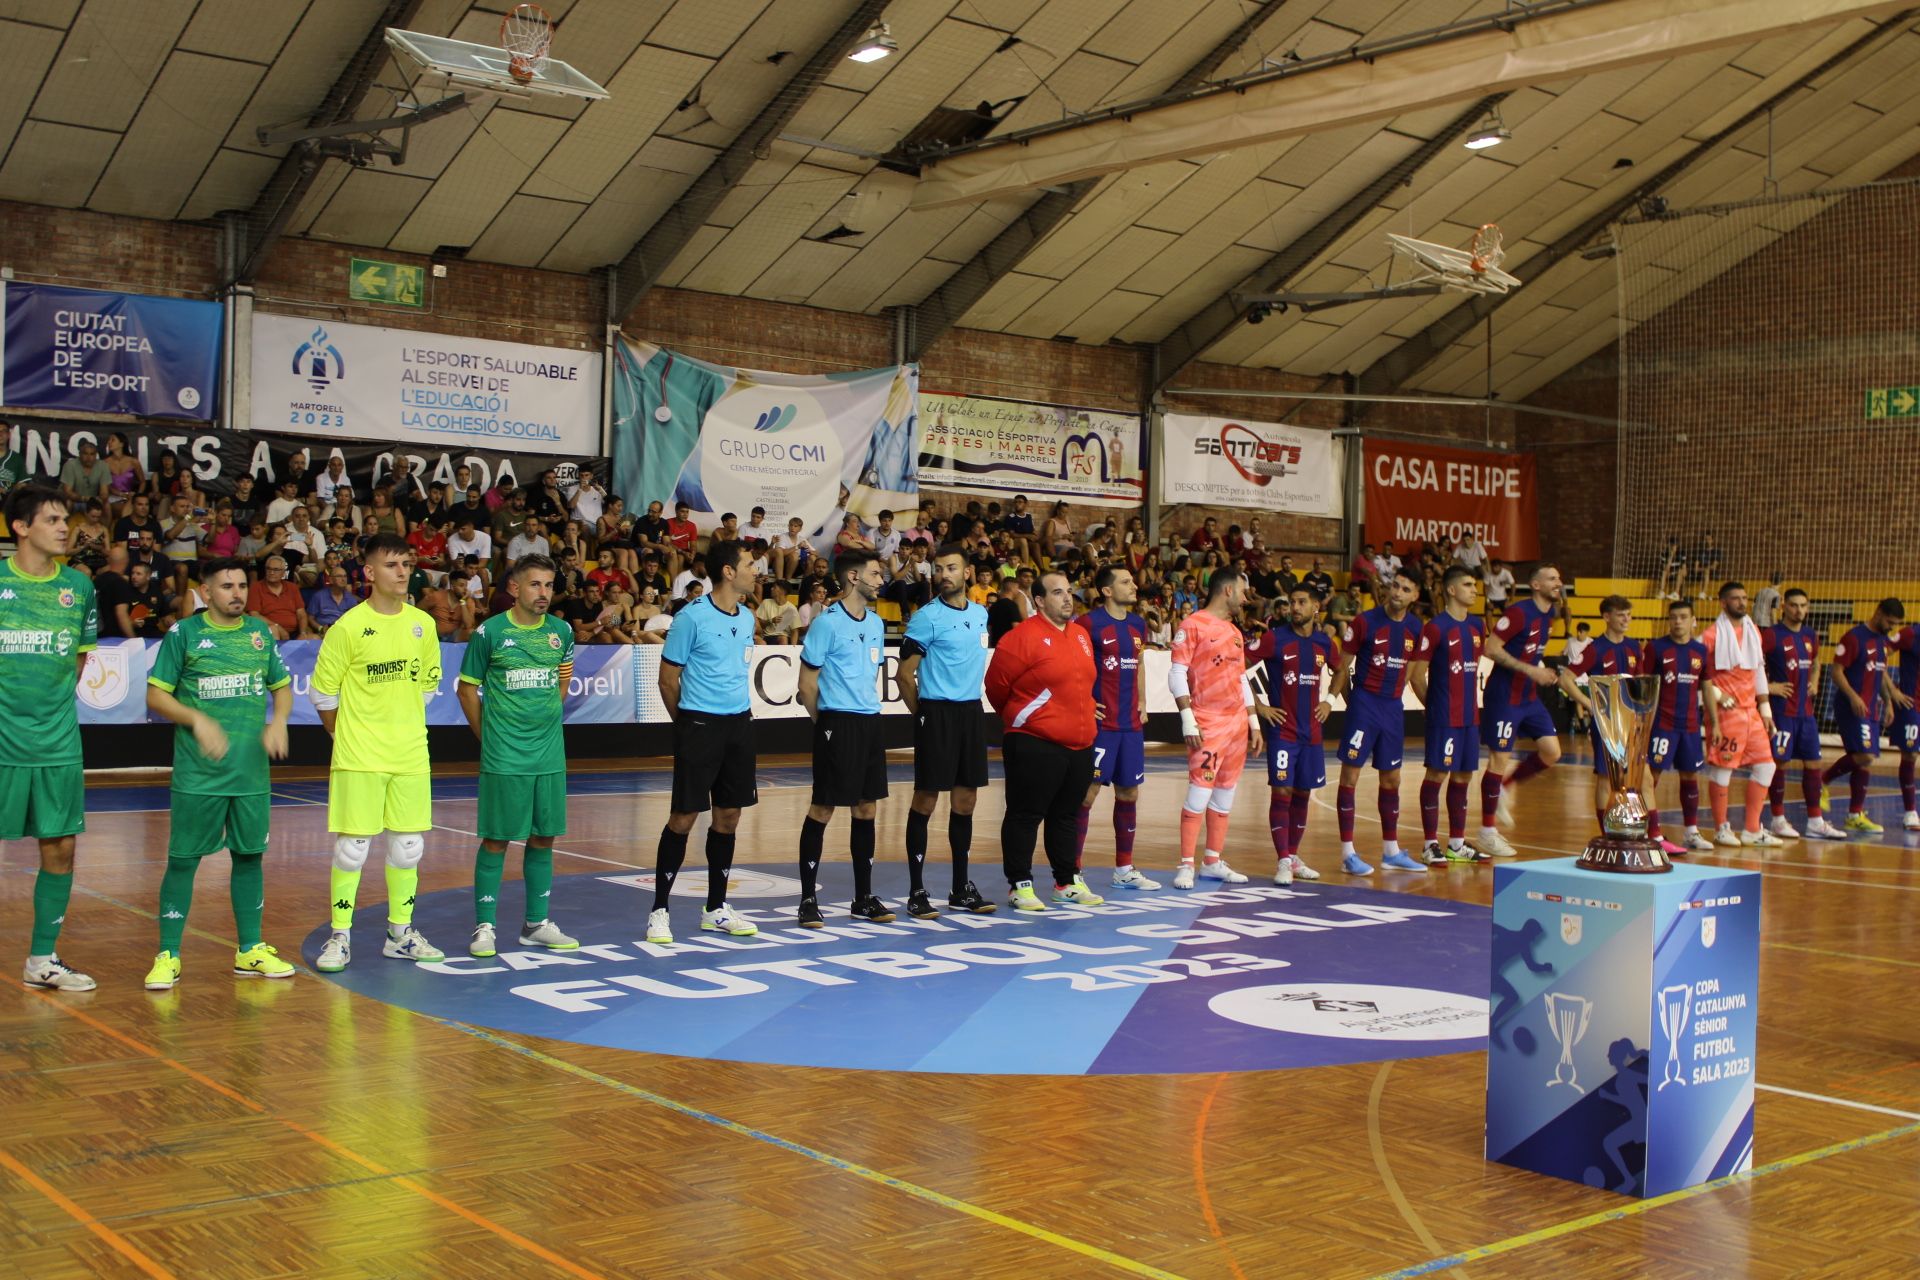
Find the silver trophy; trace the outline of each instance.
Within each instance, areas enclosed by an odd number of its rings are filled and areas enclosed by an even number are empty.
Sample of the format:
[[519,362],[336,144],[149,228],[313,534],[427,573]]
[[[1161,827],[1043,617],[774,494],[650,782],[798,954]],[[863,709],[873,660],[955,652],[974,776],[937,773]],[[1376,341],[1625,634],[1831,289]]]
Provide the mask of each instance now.
[[1660,684],[1656,676],[1592,676],[1587,680],[1596,738],[1604,760],[1610,793],[1599,836],[1589,843],[1577,865],[1588,870],[1642,874],[1670,872],[1672,865],[1658,843],[1647,838],[1647,807],[1641,793]]
[[1686,1085],[1678,1053],[1679,1038],[1684,1031],[1690,1014],[1691,986],[1676,985],[1663,988],[1660,993],[1662,1024],[1669,1041],[1669,1053],[1662,1080],[1656,1091],[1662,1091],[1670,1084]]
[[1547,1082],[1548,1087],[1565,1085],[1584,1095],[1585,1089],[1577,1083],[1577,1071],[1573,1058],[1574,1049],[1588,1031],[1594,1003],[1585,997],[1560,993],[1549,993],[1544,997],[1549,1030],[1559,1044],[1561,1051],[1553,1079]]

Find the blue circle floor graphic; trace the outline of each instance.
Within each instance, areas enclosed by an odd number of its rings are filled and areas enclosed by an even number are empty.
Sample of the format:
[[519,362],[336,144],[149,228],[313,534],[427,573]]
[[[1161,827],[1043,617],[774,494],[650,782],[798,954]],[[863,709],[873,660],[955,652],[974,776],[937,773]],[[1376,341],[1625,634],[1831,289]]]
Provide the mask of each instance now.
[[[415,923],[449,958],[420,966],[380,955],[384,905],[368,906],[357,916],[353,965],[329,980],[386,1003],[478,1026],[584,1044],[678,1056],[819,1067],[989,1074],[1149,1074],[1283,1069],[1476,1051],[1487,1041],[1489,910],[1474,904],[1326,884],[1116,894],[1102,906],[980,916],[948,913],[928,922],[905,917],[903,901],[887,899],[900,916],[886,926],[848,918],[851,869],[833,863],[822,869],[823,930],[795,927],[798,880],[760,867],[735,867],[729,901],[761,928],[757,938],[727,938],[698,929],[706,873],[694,860],[681,875],[673,907],[674,946],[643,942],[653,880],[651,873],[557,877],[551,899],[553,920],[584,944],[572,953],[518,947],[521,884],[504,884],[498,904],[500,955],[483,961],[464,954],[474,920],[470,888],[421,895]],[[322,927],[304,943],[310,965],[328,933]],[[944,889],[947,867],[929,865],[929,884]]]

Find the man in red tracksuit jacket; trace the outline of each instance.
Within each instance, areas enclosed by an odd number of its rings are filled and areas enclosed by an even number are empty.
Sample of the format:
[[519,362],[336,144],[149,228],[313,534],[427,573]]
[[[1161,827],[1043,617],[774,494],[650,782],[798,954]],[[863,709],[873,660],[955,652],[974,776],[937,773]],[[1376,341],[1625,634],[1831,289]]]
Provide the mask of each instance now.
[[1096,666],[1087,630],[1071,625],[1074,604],[1069,581],[1061,574],[1046,574],[1037,585],[1036,613],[1001,637],[985,677],[985,693],[1004,723],[1003,757],[1006,780],[1006,809],[1001,835],[1004,868],[1010,887],[1010,906],[1019,911],[1046,911],[1047,907],[1034,892],[1031,875],[1036,836],[1044,821],[1046,855],[1053,871],[1055,903],[1096,906],[1104,900],[1092,892],[1077,871],[1078,813],[1092,780],[1096,714],[1092,691]]

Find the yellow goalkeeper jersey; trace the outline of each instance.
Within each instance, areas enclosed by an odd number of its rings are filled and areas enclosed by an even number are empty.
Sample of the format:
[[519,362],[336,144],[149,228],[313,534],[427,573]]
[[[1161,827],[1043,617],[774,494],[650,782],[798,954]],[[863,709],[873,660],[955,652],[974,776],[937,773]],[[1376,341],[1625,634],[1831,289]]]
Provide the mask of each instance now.
[[392,616],[376,611],[368,601],[349,610],[327,631],[315,664],[310,686],[317,696],[338,698],[332,761],[333,769],[394,774],[423,774],[430,771],[425,703],[442,682],[441,653],[435,623],[427,613],[408,605]]

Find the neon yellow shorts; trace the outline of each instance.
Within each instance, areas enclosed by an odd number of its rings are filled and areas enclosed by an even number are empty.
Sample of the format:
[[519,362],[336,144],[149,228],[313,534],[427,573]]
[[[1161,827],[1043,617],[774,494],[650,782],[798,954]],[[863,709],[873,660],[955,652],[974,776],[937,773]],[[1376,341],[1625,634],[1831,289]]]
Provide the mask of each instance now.
[[374,836],[386,831],[407,833],[428,831],[432,826],[430,774],[398,775],[334,769],[329,775],[328,826],[334,834],[351,836]]

